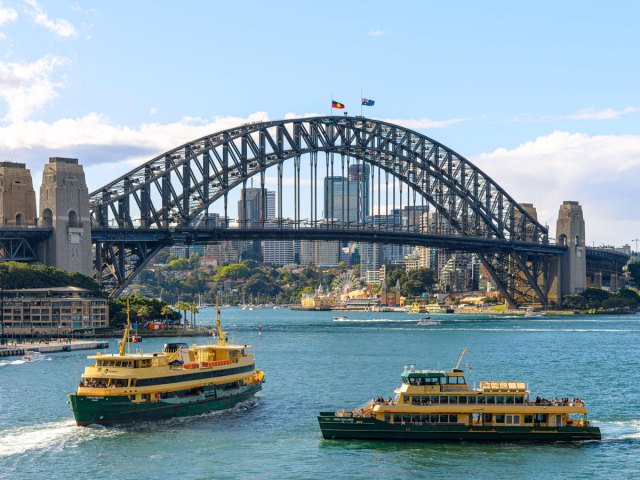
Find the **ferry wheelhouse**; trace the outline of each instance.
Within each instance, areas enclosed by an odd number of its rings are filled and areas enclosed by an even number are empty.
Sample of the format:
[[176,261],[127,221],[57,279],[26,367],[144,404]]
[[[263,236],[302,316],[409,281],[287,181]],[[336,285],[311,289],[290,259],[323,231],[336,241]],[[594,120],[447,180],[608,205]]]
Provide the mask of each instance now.
[[584,402],[578,398],[568,398],[548,400],[538,397],[531,399],[528,387],[523,381],[483,381],[478,388],[472,388],[467,384],[463,370],[459,368],[462,355],[457,366],[452,371],[406,369],[402,374],[402,383],[393,399],[375,398],[352,410],[339,410],[335,412],[321,412],[318,418],[323,437],[329,439],[402,440],[417,441],[556,441],[601,440],[600,428],[590,426]]
[[230,408],[240,402],[248,399],[260,390],[264,378],[263,371],[256,370],[254,356],[248,353],[249,345],[229,344],[221,328],[218,309],[217,318],[217,343],[204,345],[189,345],[185,343],[166,343],[161,353],[128,352],[130,326],[128,322],[117,354],[98,354],[88,357],[94,363],[86,368],[76,392],[69,394],[69,403],[78,425],[100,424],[105,425],[165,419],[173,417],[199,414],[210,411]]

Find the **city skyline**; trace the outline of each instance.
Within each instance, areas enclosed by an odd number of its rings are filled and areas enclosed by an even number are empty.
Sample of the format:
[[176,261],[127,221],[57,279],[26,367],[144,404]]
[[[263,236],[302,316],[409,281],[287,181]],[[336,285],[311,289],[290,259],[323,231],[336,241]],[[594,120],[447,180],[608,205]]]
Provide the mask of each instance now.
[[[329,113],[331,99],[344,103],[350,115],[360,114],[360,94],[375,101],[375,107],[363,107],[363,114],[412,128],[450,147],[483,169],[520,203],[533,203],[542,222],[554,226],[559,204],[568,199],[582,203],[587,224],[586,243],[623,245],[640,236],[640,215],[635,207],[640,199],[634,185],[640,173],[640,134],[637,128],[640,103],[636,86],[638,75],[638,36],[633,22],[640,10],[636,4],[620,4],[604,11],[598,3],[562,4],[510,5],[508,9],[464,2],[453,5],[411,5],[389,11],[382,2],[370,2],[364,14],[360,5],[331,3],[321,12],[311,6],[282,2],[281,16],[267,15],[271,7],[254,1],[249,8],[195,2],[185,7],[139,2],[123,7],[110,3],[56,2],[28,0],[0,2],[0,117],[0,160],[25,162],[32,172],[37,192],[46,159],[54,155],[78,158],[85,166],[90,191],[160,153],[192,139],[245,122]],[[300,82],[295,70],[326,68],[327,74],[312,75]],[[344,51],[345,45],[354,46],[352,60],[333,59],[333,52]],[[330,22],[338,8],[349,27]],[[296,58],[296,69],[282,68],[282,59]],[[180,33],[175,25],[189,25],[188,33]],[[211,26],[208,21],[215,16],[226,19]]]

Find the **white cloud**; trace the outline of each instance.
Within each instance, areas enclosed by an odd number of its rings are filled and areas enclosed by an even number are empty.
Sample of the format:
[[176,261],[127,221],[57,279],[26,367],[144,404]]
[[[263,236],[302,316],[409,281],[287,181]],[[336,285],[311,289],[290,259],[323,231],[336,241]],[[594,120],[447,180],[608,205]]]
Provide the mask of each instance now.
[[368,36],[375,36],[373,37],[385,35],[391,32],[389,31],[391,30],[374,29],[370,29],[368,33]]
[[15,62],[7,63],[0,61],[0,97],[6,102],[8,109],[5,119],[14,122],[20,122],[25,120],[35,111],[41,108],[51,100],[57,96],[56,85],[50,78],[56,68],[68,63],[67,59],[51,55],[47,55],[31,63],[24,64]]
[[607,108],[602,110],[584,109],[577,113],[565,115],[537,115],[526,113],[517,115],[510,120],[514,123],[547,123],[570,120],[616,120],[625,115],[638,112],[640,109],[630,106],[620,110],[616,110],[612,108]]
[[18,17],[18,13],[15,9],[2,7],[0,5],[0,27],[6,24],[11,23],[16,21]]
[[582,204],[587,226],[587,240],[620,245],[640,230],[640,215],[636,207],[640,202],[640,192],[637,188],[637,180],[640,176],[640,136],[602,135],[590,136],[585,134],[557,131],[522,144],[511,150],[501,148],[492,152],[475,156],[471,160],[499,183],[517,202],[532,202],[537,209],[540,220],[549,224],[553,236],[559,205],[565,200],[577,200]]
[[435,120],[427,118],[423,118],[419,119],[382,119],[384,121],[415,130],[429,128],[441,128],[470,121],[470,118],[457,118],[445,120]]
[[31,8],[27,10],[27,14],[32,17],[36,24],[40,25],[58,36],[66,38],[77,37],[78,33],[73,24],[66,20],[58,18],[54,19],[49,18],[48,14],[36,0],[23,0]]
[[607,120],[618,119],[624,115],[637,112],[639,110],[634,107],[627,107],[621,110],[616,110],[609,108],[603,110],[597,111],[589,109],[586,109],[576,114],[567,116],[568,119],[575,120]]

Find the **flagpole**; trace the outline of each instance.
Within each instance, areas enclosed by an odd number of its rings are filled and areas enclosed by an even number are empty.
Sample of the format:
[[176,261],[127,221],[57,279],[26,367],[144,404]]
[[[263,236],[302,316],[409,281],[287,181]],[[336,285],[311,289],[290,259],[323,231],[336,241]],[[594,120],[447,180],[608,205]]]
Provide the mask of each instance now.
[[333,94],[331,91],[331,107],[330,116],[333,116]]
[[362,100],[363,98],[362,94],[363,96],[362,87],[361,89],[361,97],[360,95],[361,101],[360,100],[361,106],[361,116],[363,116],[363,110],[362,106],[363,108],[362,102],[363,104]]

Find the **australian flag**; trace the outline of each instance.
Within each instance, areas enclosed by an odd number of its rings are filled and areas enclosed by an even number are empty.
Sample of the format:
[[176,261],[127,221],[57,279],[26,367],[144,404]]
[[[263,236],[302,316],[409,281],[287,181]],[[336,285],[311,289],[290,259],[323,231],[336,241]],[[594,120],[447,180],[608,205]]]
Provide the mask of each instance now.
[[375,102],[374,100],[365,98],[362,98],[362,105],[365,106],[374,106]]

